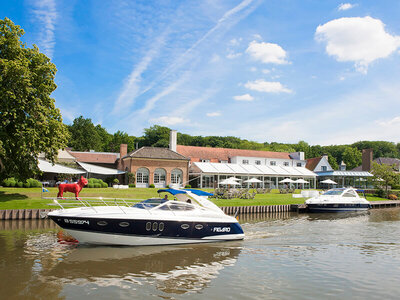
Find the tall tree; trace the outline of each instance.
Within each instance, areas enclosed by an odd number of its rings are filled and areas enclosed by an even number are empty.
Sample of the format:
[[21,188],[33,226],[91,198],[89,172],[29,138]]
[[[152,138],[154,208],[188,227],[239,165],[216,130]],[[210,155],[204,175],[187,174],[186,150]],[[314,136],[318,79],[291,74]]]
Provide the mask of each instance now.
[[69,126],[69,130],[71,134],[71,139],[68,146],[72,147],[75,151],[88,151],[90,150],[103,151],[102,140],[91,119],[89,118],[84,119],[82,115],[79,117],[74,119],[73,124]]
[[362,160],[362,156],[361,151],[360,152],[357,148],[351,147],[346,147],[343,153],[342,158],[343,156],[343,161],[345,162],[348,169],[350,170],[360,165],[361,165]]
[[140,143],[144,143],[140,145],[145,146],[163,147],[167,147],[169,146],[169,142],[170,130],[168,127],[158,126],[160,125],[155,125],[143,131],[145,132],[142,142]]
[[57,87],[53,80],[57,71],[55,66],[46,55],[40,52],[36,45],[29,49],[20,39],[24,33],[24,29],[14,24],[10,19],[0,20],[0,177],[15,177],[24,179],[38,173],[37,160],[39,153],[44,153],[47,158],[53,162],[57,156],[58,150],[65,147],[68,139],[68,130],[62,122],[62,117],[59,110],[55,106],[54,99],[49,96]]
[[395,171],[396,166],[394,165],[389,165],[383,164],[381,165],[375,162],[372,162],[372,165],[371,172],[374,176],[376,181],[377,186],[385,189],[386,197],[388,194],[389,185],[390,186],[399,184],[399,176]]

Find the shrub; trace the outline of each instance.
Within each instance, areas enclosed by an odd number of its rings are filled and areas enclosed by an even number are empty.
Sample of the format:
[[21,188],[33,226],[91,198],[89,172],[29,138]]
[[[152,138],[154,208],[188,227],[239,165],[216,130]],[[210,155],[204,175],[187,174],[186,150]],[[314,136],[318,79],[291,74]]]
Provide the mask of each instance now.
[[8,178],[3,180],[3,185],[7,187],[10,187],[11,183],[11,178]]
[[101,184],[99,183],[94,183],[94,188],[101,188]]
[[185,185],[185,188],[191,188],[191,186],[192,185],[189,184]]
[[389,194],[388,197],[389,200],[398,200],[398,197],[394,194]]
[[41,187],[41,183],[37,180],[32,178],[28,178],[30,179],[27,179],[27,181],[30,185],[30,187]]
[[30,188],[31,186],[30,182],[26,181],[28,182],[23,183],[23,186],[26,188]]
[[112,184],[119,184],[119,180],[116,178],[114,178],[112,182],[114,183]]
[[90,188],[94,188],[94,183],[88,183],[87,187]]
[[155,188],[155,185],[154,184],[150,184],[149,187],[150,188]]
[[14,178],[10,178],[10,187],[15,187],[17,183],[17,182]]
[[385,191],[382,189],[378,189],[375,191],[375,195],[379,197],[384,198],[385,196]]
[[135,184],[129,184],[129,188],[135,188]]
[[168,185],[166,185],[166,188],[169,189],[171,187]]
[[107,188],[108,186],[108,184],[104,182],[102,182],[101,185],[102,188]]
[[22,188],[24,185],[24,183],[20,181],[16,182],[16,185],[14,185],[20,188]]

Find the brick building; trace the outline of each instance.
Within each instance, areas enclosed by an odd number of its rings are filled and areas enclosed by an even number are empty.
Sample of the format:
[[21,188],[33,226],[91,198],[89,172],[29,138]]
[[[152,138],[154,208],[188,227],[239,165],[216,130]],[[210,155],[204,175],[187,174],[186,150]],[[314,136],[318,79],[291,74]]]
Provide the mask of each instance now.
[[124,153],[121,144],[121,150],[120,154],[121,158],[118,164],[118,169],[135,174],[136,187],[147,187],[151,184],[154,184],[158,188],[162,188],[170,185],[185,184],[188,180],[189,163],[190,159],[167,148],[147,147],[143,147],[128,154]]

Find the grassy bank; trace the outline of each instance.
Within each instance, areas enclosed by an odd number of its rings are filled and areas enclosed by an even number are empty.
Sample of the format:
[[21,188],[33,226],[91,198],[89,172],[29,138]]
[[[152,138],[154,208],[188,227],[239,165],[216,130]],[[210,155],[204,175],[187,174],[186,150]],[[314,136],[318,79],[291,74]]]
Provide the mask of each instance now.
[[[51,204],[53,200],[41,199],[41,188],[2,188],[0,190],[0,209],[25,209],[52,208]],[[293,198],[291,194],[279,194],[279,190],[272,190],[272,192],[267,194],[257,194],[254,199],[212,199],[213,202],[219,206],[237,206],[260,205],[270,205],[299,204],[304,203],[305,198]],[[133,188],[120,190],[111,188],[84,188],[79,195],[83,198],[100,197],[114,199],[135,199],[139,201],[153,197],[158,197],[157,189],[145,188]],[[43,197],[56,197],[58,190],[57,188],[48,188],[49,193],[43,193]],[[385,199],[368,195],[367,197],[368,201],[387,200]],[[63,195],[69,197],[74,197],[70,192]],[[212,191],[205,189],[207,191]]]

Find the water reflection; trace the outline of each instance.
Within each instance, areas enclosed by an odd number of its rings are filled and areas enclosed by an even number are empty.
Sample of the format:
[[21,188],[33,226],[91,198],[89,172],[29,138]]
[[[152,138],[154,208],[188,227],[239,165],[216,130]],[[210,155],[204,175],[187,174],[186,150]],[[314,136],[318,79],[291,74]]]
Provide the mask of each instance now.
[[201,290],[208,286],[212,279],[218,276],[219,272],[226,267],[234,265],[241,250],[241,243],[202,244],[187,246],[129,247],[79,247],[70,250],[70,252],[65,258],[50,269],[45,274],[49,279],[60,283],[81,284],[84,277],[87,282],[95,283],[100,286],[113,285],[119,282],[139,284],[145,282],[154,284],[161,292],[179,294]]

